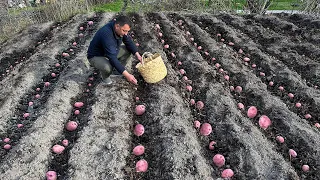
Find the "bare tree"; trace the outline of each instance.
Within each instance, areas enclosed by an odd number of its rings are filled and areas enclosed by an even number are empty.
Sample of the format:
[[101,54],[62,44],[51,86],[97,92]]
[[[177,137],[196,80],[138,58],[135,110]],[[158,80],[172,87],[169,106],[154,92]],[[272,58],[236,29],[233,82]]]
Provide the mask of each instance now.
[[271,4],[272,0],[247,0],[247,7],[251,13],[255,13],[264,14],[268,8]]

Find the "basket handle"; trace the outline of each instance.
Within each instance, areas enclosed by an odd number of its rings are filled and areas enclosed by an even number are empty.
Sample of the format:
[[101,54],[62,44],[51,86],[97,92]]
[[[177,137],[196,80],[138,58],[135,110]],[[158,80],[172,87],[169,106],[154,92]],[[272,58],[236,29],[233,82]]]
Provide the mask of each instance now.
[[149,57],[153,55],[152,53],[148,52],[144,52],[142,56],[142,61],[141,62],[143,66],[144,64],[144,59]]

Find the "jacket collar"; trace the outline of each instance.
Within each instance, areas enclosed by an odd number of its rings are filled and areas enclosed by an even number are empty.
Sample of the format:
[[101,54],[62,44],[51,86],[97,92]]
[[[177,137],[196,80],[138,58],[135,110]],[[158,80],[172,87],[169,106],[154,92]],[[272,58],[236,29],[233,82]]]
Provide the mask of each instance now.
[[115,21],[112,22],[112,27],[113,33],[115,38],[119,40],[120,39],[122,38],[116,34],[115,29]]

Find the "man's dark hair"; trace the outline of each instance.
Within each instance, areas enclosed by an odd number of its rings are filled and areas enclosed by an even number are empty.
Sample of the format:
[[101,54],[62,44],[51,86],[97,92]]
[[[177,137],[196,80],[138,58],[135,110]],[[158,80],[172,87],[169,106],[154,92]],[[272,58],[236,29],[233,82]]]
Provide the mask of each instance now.
[[131,26],[132,28],[132,23],[130,19],[126,16],[122,15],[121,15],[117,17],[116,18],[115,24],[119,24],[121,26],[125,26],[123,25],[128,24],[130,28]]

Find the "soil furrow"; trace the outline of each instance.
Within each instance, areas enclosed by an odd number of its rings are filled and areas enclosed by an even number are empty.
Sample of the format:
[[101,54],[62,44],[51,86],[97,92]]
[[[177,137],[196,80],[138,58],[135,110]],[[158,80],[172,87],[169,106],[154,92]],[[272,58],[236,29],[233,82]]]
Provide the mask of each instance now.
[[[319,38],[308,38],[306,37],[311,37],[312,34],[317,35],[318,33],[318,37],[320,34],[315,30],[310,31],[310,29],[306,30],[297,26],[291,22],[286,21],[288,20],[283,20],[276,16],[272,16],[254,15],[244,15],[243,17],[247,19],[253,20],[257,22],[267,29],[271,29],[273,32],[280,33],[284,36],[289,36],[290,40],[294,43],[298,44],[302,42],[307,44],[311,43],[315,46],[312,46],[315,51],[319,50],[320,49],[315,49],[320,47]],[[304,53],[310,53],[311,49],[307,49]]]
[[[244,111],[239,111],[236,106],[236,103],[231,94],[227,92],[227,90],[217,83],[218,84],[211,84],[207,93],[206,103],[208,107],[208,116],[211,121],[214,121],[215,126],[213,131],[216,135],[218,139],[222,139],[222,141],[217,143],[215,153],[219,153],[222,149],[223,145],[228,146],[232,151],[225,156],[227,162],[229,162],[228,166],[235,170],[235,179],[300,179],[289,162],[285,161],[283,157],[275,150],[277,149],[276,145],[268,141],[268,140],[257,128],[253,128],[254,124],[247,118],[243,117]],[[232,138],[236,137],[237,141],[234,145]]]
[[[51,154],[51,148],[57,139],[61,139],[61,135],[63,134],[66,121],[70,116],[72,110],[72,106],[78,94],[83,92],[84,90],[81,82],[85,82],[90,72],[82,61],[86,57],[85,50],[80,54],[78,54],[76,58],[69,59],[68,66],[60,75],[59,79],[55,83],[55,87],[44,96],[48,96],[47,101],[39,104],[40,111],[35,116],[36,118],[29,129],[28,128],[29,133],[21,138],[18,143],[10,150],[1,165],[0,172],[1,172],[0,179],[23,179],[27,180],[32,179],[44,179],[47,168],[50,164],[51,159],[55,159],[59,155]],[[76,142],[70,141],[70,145],[67,149],[71,147]],[[67,168],[66,164],[61,164],[61,168]]]
[[318,17],[306,14],[294,14],[281,13],[277,14],[274,14],[278,17],[287,21],[291,22],[300,27],[304,29],[312,29],[319,30],[320,28],[320,22]]
[[[24,100],[28,94],[34,94],[37,87],[43,88],[44,83],[50,76],[49,71],[60,71],[63,64],[61,64],[61,67],[55,67],[55,63],[58,63],[62,53],[62,48],[67,49],[72,41],[72,36],[67,33],[76,34],[77,30],[78,21],[84,21],[85,16],[81,17],[79,15],[78,19],[74,19],[65,29],[65,31],[62,31],[56,34],[56,36],[52,38],[50,43],[45,47],[30,57],[26,65],[20,68],[15,69],[9,77],[1,81],[0,92],[0,108],[3,114],[0,118],[0,132],[3,133],[6,126],[7,121],[10,117],[17,116],[13,119],[19,118],[20,114],[18,116],[14,115],[16,112],[11,110],[16,108],[19,102]],[[77,47],[73,47],[75,54],[77,51]],[[51,78],[52,80],[57,78]],[[69,59],[69,57],[65,59]],[[60,54],[57,56],[55,55]]]
[[[266,86],[244,66],[239,64],[234,58],[230,56],[229,50],[224,50],[218,47],[223,46],[218,44],[205,32],[198,26],[192,23],[189,23],[190,32],[196,35],[200,42],[206,47],[211,47],[208,51],[216,57],[221,60],[222,67],[230,73],[231,81],[235,81],[243,87],[244,91],[238,98],[234,96],[237,100],[240,100],[246,107],[254,105],[258,108],[260,114],[266,114],[272,121],[272,126],[265,131],[263,131],[266,137],[275,143],[275,135],[283,135],[286,139],[287,144],[278,146],[278,151],[280,151],[285,159],[289,160],[288,152],[289,148],[295,149],[299,154],[297,158],[290,159],[293,166],[301,178],[306,179],[315,179],[319,178],[319,174],[314,170],[320,167],[317,160],[318,152],[316,149],[319,139],[319,134],[315,129],[310,127],[305,120],[302,120],[293,113],[287,109],[285,104],[280,100],[269,93]],[[301,167],[303,163],[312,164],[313,171],[306,174],[301,171]],[[257,124],[258,117],[253,119],[254,124]]]
[[[311,18],[310,20],[310,16],[302,14],[296,14],[290,15],[283,13],[279,14],[276,14],[276,16],[284,20],[292,23],[301,29],[298,29],[300,30],[294,32],[296,34],[300,36],[302,37],[300,38],[307,40],[307,41],[319,46],[320,42],[320,35],[319,20],[315,19],[317,18]],[[288,32],[291,33],[293,33],[292,32]]]
[[[15,110],[10,112],[12,116],[8,115],[8,121],[0,121],[3,123],[1,137],[6,137],[10,138],[10,145],[14,146],[18,144],[21,137],[26,136],[30,132],[29,129],[32,128],[34,121],[36,121],[46,107],[45,104],[46,104],[51,92],[54,90],[56,83],[59,80],[60,76],[63,72],[68,70],[68,61],[72,60],[77,52],[82,48],[73,50],[68,57],[62,57],[60,50],[56,56],[56,61],[59,62],[59,66],[53,65],[47,69],[41,69],[42,72],[35,72],[30,69],[26,68],[22,70],[28,71],[33,74],[40,73],[36,76],[43,75],[41,79],[36,82],[37,78],[29,79],[29,84],[22,84],[25,86],[32,86],[31,90],[25,94],[20,94],[21,98],[14,101],[18,104],[13,104],[12,100],[7,106],[12,106],[16,105]],[[33,66],[37,66],[42,63],[48,67],[49,62],[39,60],[38,62],[34,62]],[[62,43],[59,38],[66,38],[66,36],[70,36],[70,34],[63,34],[57,37],[58,39],[55,36],[52,40],[57,40]],[[4,158],[8,151],[4,149],[1,149],[1,160]],[[94,26],[87,29],[86,34],[89,36]],[[28,87],[26,88],[22,86],[22,88],[18,89],[18,92],[25,91]],[[26,83],[24,82],[16,82],[12,79],[12,83]],[[71,42],[64,41],[65,44],[69,44]],[[51,44],[54,46],[57,46],[56,42]],[[80,45],[83,40],[79,40],[79,45]],[[29,67],[35,70],[38,70],[33,67]],[[0,145],[5,145],[2,141]],[[49,73],[46,75],[42,74],[43,73]],[[54,51],[52,51],[56,53],[58,52]],[[46,51],[50,51],[49,49]],[[72,29],[71,27],[68,28]]]
[[[252,15],[245,15],[243,17],[250,21],[254,21],[265,28],[274,35],[275,34],[280,34],[280,38],[283,40],[282,38],[287,38],[289,39],[284,41],[288,44],[285,44],[285,45],[296,51],[301,55],[303,56],[307,56],[312,59],[316,60],[320,63],[320,44],[318,43],[313,44],[300,37],[299,39],[296,37],[291,36],[291,32],[295,33],[295,34],[299,33],[300,30],[295,25],[295,28],[293,24],[286,21],[282,21],[278,18],[275,16]],[[318,34],[320,35],[320,31]],[[282,43],[281,40],[280,43]]]
[[[244,58],[244,55],[236,52],[241,48],[250,55],[250,63],[257,65],[257,67],[252,69],[255,74],[266,84],[273,82],[273,86],[268,85],[268,90],[274,95],[278,96],[287,104],[291,111],[296,112],[301,118],[305,118],[305,115],[309,113],[312,114],[312,118],[308,120],[312,126],[319,121],[320,113],[319,115],[320,96],[319,92],[313,88],[309,88],[301,77],[295,72],[287,68],[282,62],[275,59],[262,52],[258,47],[259,45],[255,43],[248,37],[241,35],[229,27],[224,23],[209,15],[207,16],[201,16],[187,15],[195,23],[207,32],[214,39],[218,38],[215,34],[222,33],[223,38],[227,41],[234,42],[235,46],[231,46],[235,51],[232,56]],[[294,105],[298,102],[303,104],[302,108],[298,108]],[[281,91],[277,88],[281,86],[285,87],[285,91]],[[288,95],[288,93],[293,93],[295,97],[291,99]],[[264,72],[266,76],[261,76],[259,72]],[[244,64],[249,63],[242,61]]]
[[[146,127],[145,135],[137,139],[133,139],[135,145],[140,143],[146,146],[145,158],[149,163],[149,171],[145,174],[141,175],[141,179],[179,179],[183,178],[192,179],[210,179],[212,170],[207,161],[203,156],[201,147],[196,136],[196,132],[192,126],[193,118],[188,107],[185,104],[186,99],[181,94],[181,87],[176,85],[180,84],[173,64],[169,62],[168,55],[162,54],[162,57],[167,67],[168,71],[167,77],[159,83],[155,84],[148,84],[141,82],[142,86],[139,86],[137,92],[141,102],[146,105],[147,109],[146,114],[136,120]],[[134,35],[141,46],[143,52],[148,51],[153,53],[163,51],[153,32],[153,24],[146,24],[152,20],[158,19],[152,15],[141,16],[137,15],[132,15],[137,23],[134,31]],[[183,93],[185,91],[183,86]],[[139,160],[137,158],[133,160]]]
[[123,179],[124,177],[123,169],[125,165],[125,159],[130,153],[130,143],[132,128],[132,112],[131,103],[133,100],[133,87],[127,83],[124,79],[116,78],[118,79],[113,78],[114,85],[108,86],[101,84],[98,85],[95,90],[95,97],[96,101],[92,108],[92,112],[88,118],[89,124],[81,130],[81,135],[70,151],[68,177],[70,179]]
[[283,43],[279,44],[279,39],[284,39],[277,35],[272,35],[263,28],[244,20],[245,19],[237,17],[230,15],[224,14],[216,17],[223,21],[227,24],[231,25],[235,28],[240,30],[249,36],[256,43],[261,45],[259,49],[268,53],[282,61],[290,68],[293,68],[297,72],[303,77],[313,84],[319,86],[320,83],[318,69],[320,68],[320,64],[311,59],[304,56],[299,55],[295,50],[291,50],[287,47],[282,46],[289,43]]
[[3,53],[0,54],[0,64],[1,62],[0,71],[0,80],[1,80],[8,76],[10,72],[11,72],[15,69],[20,68],[26,63],[27,63],[29,58],[34,54],[44,48],[50,43],[52,37],[64,30],[69,24],[84,18],[84,15],[78,15],[75,17],[71,18],[67,21],[63,22],[55,22],[57,23],[50,22],[39,25],[33,25],[24,31],[16,37],[5,44],[7,45],[3,47]]
[[[217,94],[222,94],[222,97],[230,95],[228,87],[224,87],[223,92],[220,88],[222,87],[218,86],[210,86],[208,92],[200,94],[206,94],[206,104],[208,104],[208,118],[215,126],[214,131],[218,139],[222,139],[221,143],[217,142],[217,151],[215,153],[228,150],[229,153],[226,154],[226,159],[232,161],[226,167],[234,169],[236,173],[235,178],[240,179],[261,177],[270,178],[281,175],[284,179],[289,179],[297,176],[293,169],[284,160],[281,156],[277,156],[278,160],[271,161],[267,154],[278,154],[273,149],[261,146],[261,143],[270,145],[267,147],[273,147],[258,129],[254,128],[252,131],[248,131],[248,127],[255,126],[244,118],[240,118],[244,120],[238,120],[241,116],[232,116],[232,112],[237,110],[234,107],[235,102],[223,99],[221,101],[217,96],[219,95],[213,96],[220,100],[218,100],[212,99],[212,94],[216,94],[216,91],[221,92]],[[266,172],[270,172],[272,168],[279,166],[279,163],[287,167],[288,171],[280,171],[274,174],[266,173],[261,172],[261,169]],[[203,46],[207,43],[203,43],[199,38],[194,38],[196,43],[202,45],[203,48],[208,49],[212,46]],[[172,15],[174,20],[177,21],[182,20],[186,20],[180,16]],[[262,168],[264,165],[259,163],[262,159],[266,165],[274,164],[264,169]],[[188,31],[188,24],[184,24],[180,27],[183,27],[184,31]],[[259,139],[254,142],[251,141],[259,136]],[[230,136],[229,132],[234,132],[234,136]],[[250,162],[245,160],[248,156],[251,160]],[[265,149],[268,149],[268,153],[264,155]],[[228,134],[228,138],[222,136],[227,133]],[[192,31],[196,34],[199,34],[199,31]],[[228,104],[221,103],[220,101],[228,102]],[[259,154],[262,156],[255,157],[255,154]],[[253,134],[247,135],[246,133],[250,132]],[[216,51],[224,51],[222,50],[216,49]],[[239,149],[243,153],[239,154]],[[232,138],[235,142],[231,142]],[[252,173],[244,173],[244,171]],[[241,113],[238,110],[238,115]],[[192,32],[191,28],[189,32]],[[221,84],[225,84],[222,81]],[[252,162],[258,162],[253,164]]]
[[[85,34],[86,38],[79,44],[82,49],[81,54],[73,61],[79,63],[74,66],[79,68],[75,69],[68,70],[72,72],[76,71],[81,74],[81,78],[87,79],[86,82],[80,81],[82,90],[76,97],[72,99],[74,102],[82,102],[85,104],[79,108],[74,105],[69,117],[65,119],[66,127],[58,138],[54,141],[52,146],[60,145],[61,146],[65,146],[65,148],[61,154],[56,153],[52,151],[50,156],[53,157],[49,160],[48,169],[50,171],[54,171],[57,173],[58,179],[68,179],[72,169],[69,163],[70,162],[71,152],[76,143],[81,136],[84,128],[87,127],[90,120],[89,116],[91,115],[92,109],[92,105],[95,104],[96,98],[94,95],[95,93],[96,86],[100,81],[99,74],[96,72],[92,72],[93,68],[90,68],[90,65],[86,57],[87,56],[86,51],[89,45],[91,39],[97,29],[105,25],[105,21],[110,21],[113,17],[114,13],[107,13],[109,14],[98,15],[94,15],[94,18],[90,19],[79,26],[86,27],[88,22],[91,21],[94,23],[87,28],[89,32]],[[68,123],[76,123],[77,125],[76,130],[67,130]],[[67,144],[63,143],[67,141]],[[88,78],[89,72],[90,74]]]
[[[126,82],[125,79],[119,76],[120,77],[112,77],[113,84],[110,86],[103,84],[99,84],[95,90],[95,97],[96,101],[92,108],[92,113],[89,118],[88,126],[84,128],[78,141],[70,152],[70,158],[69,160],[70,168],[68,176],[71,179],[123,179],[124,175],[123,171],[125,167],[125,159],[130,153],[130,133],[132,129],[132,112],[131,103],[133,100],[134,87]],[[130,63],[127,63],[126,70],[130,69]]]

